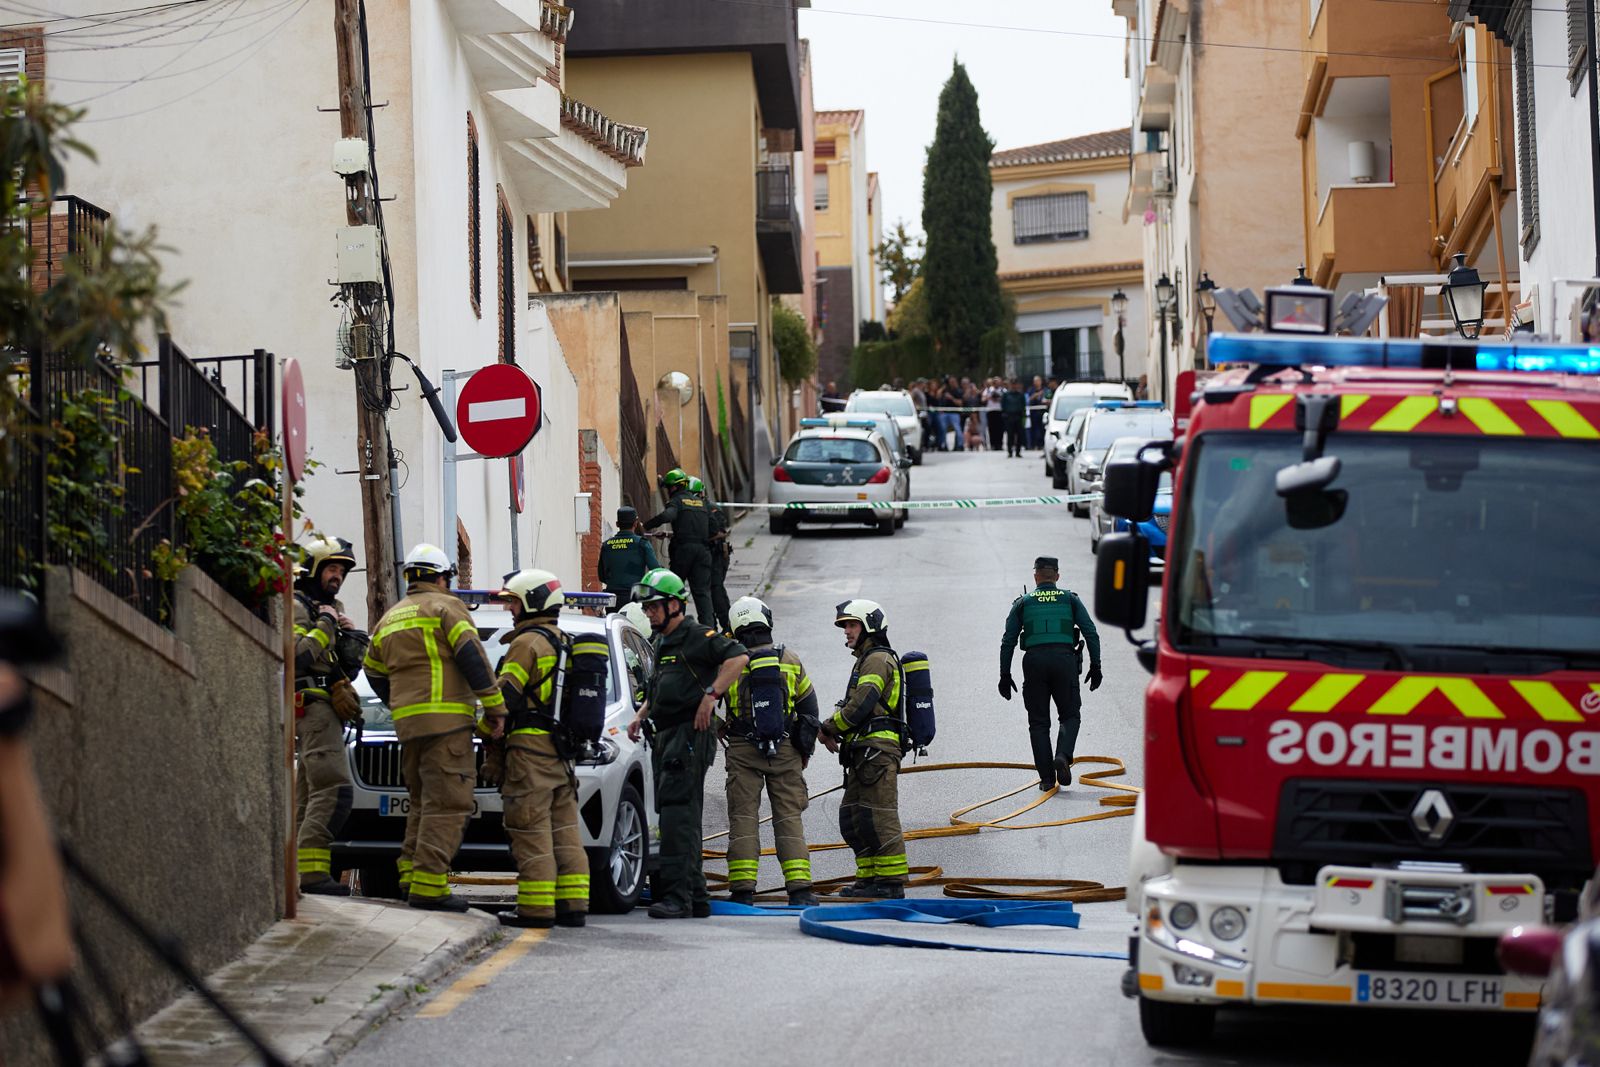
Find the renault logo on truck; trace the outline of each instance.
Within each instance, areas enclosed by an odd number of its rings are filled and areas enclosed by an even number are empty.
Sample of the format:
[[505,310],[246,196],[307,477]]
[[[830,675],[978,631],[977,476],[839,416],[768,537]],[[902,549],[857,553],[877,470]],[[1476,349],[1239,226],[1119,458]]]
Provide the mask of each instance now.
[[1427,789],[1420,796],[1411,813],[1411,820],[1418,833],[1431,842],[1437,843],[1444,839],[1454,822],[1454,814],[1442,792],[1437,789]]

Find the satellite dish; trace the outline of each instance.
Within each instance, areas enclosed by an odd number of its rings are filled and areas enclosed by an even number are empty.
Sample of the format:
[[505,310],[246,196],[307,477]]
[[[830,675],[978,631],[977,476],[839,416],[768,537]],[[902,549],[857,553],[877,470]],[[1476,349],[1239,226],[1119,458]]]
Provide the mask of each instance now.
[[662,376],[658,382],[656,388],[658,392],[676,392],[679,400],[680,406],[689,404],[694,395],[694,387],[692,381],[688,375],[679,371],[672,371]]

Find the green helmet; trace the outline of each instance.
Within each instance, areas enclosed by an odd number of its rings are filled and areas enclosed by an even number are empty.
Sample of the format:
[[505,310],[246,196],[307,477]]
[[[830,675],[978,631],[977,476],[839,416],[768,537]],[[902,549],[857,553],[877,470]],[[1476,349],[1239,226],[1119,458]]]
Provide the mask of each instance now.
[[686,484],[689,491],[693,493],[700,494],[704,494],[704,483],[698,476],[689,476]]
[[643,604],[669,599],[688,600],[687,587],[682,578],[666,568],[656,568],[646,573],[633,588],[632,593],[635,602]]
[[666,473],[662,479],[662,485],[669,491],[690,481],[689,476],[680,468],[674,468]]

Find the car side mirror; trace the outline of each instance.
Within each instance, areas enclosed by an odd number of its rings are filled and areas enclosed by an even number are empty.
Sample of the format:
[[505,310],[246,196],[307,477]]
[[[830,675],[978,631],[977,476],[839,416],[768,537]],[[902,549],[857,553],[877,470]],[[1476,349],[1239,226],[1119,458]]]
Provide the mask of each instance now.
[[1162,471],[1160,465],[1135,459],[1117,461],[1107,465],[1102,472],[1104,499],[1102,507],[1108,514],[1136,522],[1148,521],[1152,516]]
[[907,457],[902,456],[897,461],[897,465],[901,470],[909,469],[914,465],[912,460]]
[[1095,590],[1095,614],[1100,621],[1129,630],[1139,629],[1145,624],[1148,602],[1150,545],[1147,538],[1136,532],[1108,534],[1101,538],[1097,559]]
[[770,465],[774,467],[781,461],[781,456],[773,456],[770,460]]
[[1519,925],[1504,933],[1499,940],[1497,954],[1501,966],[1509,973],[1539,979],[1547,978],[1561,950],[1564,938],[1562,931],[1552,927]]

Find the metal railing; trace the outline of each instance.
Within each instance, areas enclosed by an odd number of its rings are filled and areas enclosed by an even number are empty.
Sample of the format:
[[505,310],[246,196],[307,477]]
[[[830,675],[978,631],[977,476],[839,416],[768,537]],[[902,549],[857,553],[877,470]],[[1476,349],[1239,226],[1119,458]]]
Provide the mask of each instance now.
[[729,399],[730,405],[730,432],[733,447],[736,451],[743,469],[747,472],[753,471],[751,440],[743,406],[737,390],[730,390]]
[[643,513],[651,509],[652,489],[645,465],[649,447],[649,438],[642,400],[632,366],[626,331],[619,326],[621,349],[619,413],[620,445],[620,474],[624,503],[634,507]]
[[657,421],[655,425],[656,465],[658,479],[665,476],[667,472],[677,467],[678,463],[671,440],[661,422]]
[[702,390],[699,399],[699,420],[700,430],[701,474],[716,500],[728,499],[729,489],[721,462],[721,442],[710,416]]
[[563,126],[576,132],[610,157],[629,167],[643,166],[648,140],[648,128],[616,122],[594,108],[563,94],[561,109]]
[[773,164],[758,169],[756,173],[757,207],[757,220],[764,223],[787,223],[797,235],[800,230],[799,216],[795,195],[796,184],[791,166],[780,164]]
[[54,197],[48,205],[36,204],[39,209],[25,215],[26,241],[33,253],[29,275],[32,288],[37,292],[47,289],[61,272],[64,260],[103,243],[110,216],[109,212],[75,196],[64,195]]
[[191,429],[208,431],[222,462],[249,461],[255,458],[254,435],[260,430],[272,435],[275,425],[273,362],[271,355],[260,348],[250,354],[190,359],[167,334],[159,336],[157,359],[129,365],[139,376],[138,391],[146,403],[156,407],[179,437]]
[[[39,442],[20,436],[13,439],[5,456],[4,478],[0,480],[0,588],[43,591],[37,563],[45,557],[45,488],[44,451]],[[38,410],[18,396],[14,401],[19,419],[35,424],[40,421]]]

